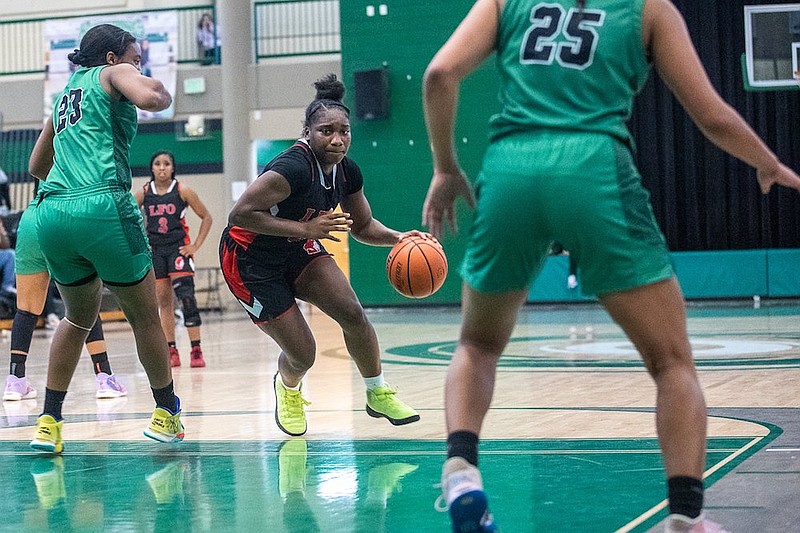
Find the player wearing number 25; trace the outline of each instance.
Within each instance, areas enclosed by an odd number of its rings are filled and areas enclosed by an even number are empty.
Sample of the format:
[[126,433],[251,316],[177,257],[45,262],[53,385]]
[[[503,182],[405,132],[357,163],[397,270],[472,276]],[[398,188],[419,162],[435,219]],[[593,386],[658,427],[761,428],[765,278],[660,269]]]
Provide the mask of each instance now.
[[[702,516],[706,436],[706,408],[687,337],[683,296],[672,270],[669,254],[633,160],[631,137],[625,124],[631,113],[633,98],[646,81],[651,64],[710,141],[756,168],[760,189],[765,193],[776,183],[800,190],[800,177],[781,163],[743,120],[714,90],[694,49],[682,16],[668,0],[479,0],[427,68],[423,84],[425,116],[433,153],[434,172],[423,210],[423,221],[437,238],[453,215],[454,200],[460,196],[476,206],[476,218],[470,233],[462,270],[464,285],[461,336],[446,379],[446,416],[449,458],[444,466],[442,486],[456,531],[493,531],[478,470],[478,435],[494,390],[496,365],[514,328],[517,309],[522,305],[553,241],[559,241],[576,258],[584,291],[595,294],[637,348],[656,385],[657,431],[666,470],[670,514],[666,531],[720,531]],[[460,81],[496,50],[503,110],[489,122],[489,142],[474,197],[456,158],[452,136]]]
[[103,24],[89,29],[81,40],[80,49],[69,54],[69,59],[78,66],[57,101],[53,117],[47,121],[30,157],[29,172],[43,181],[36,209],[36,226],[41,249],[65,303],[66,313],[52,339],[43,414],[38,419],[36,436],[31,444],[36,450],[59,453],[63,450],[61,408],[84,342],[98,315],[103,283],[116,295],[134,334],[139,358],[150,382],[156,406],[144,435],[162,442],[180,441],[184,435],[179,403],[174,393],[167,344],[159,322],[151,257],[139,209],[131,193],[131,172],[128,161],[130,145],[137,129],[137,107],[152,111],[163,110],[171,104],[171,96],[159,81],[140,75],[141,49],[133,35],[113,25]]

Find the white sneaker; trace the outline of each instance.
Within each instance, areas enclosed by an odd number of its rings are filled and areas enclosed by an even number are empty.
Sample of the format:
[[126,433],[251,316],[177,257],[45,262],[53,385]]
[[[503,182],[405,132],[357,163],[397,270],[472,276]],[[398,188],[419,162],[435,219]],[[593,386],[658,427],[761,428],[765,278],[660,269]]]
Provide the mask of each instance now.
[[454,531],[465,531],[485,533],[493,533],[497,531],[497,527],[489,510],[487,497],[483,490],[482,478],[478,469],[461,457],[452,457],[444,463],[442,475],[442,497],[449,512]]
[[703,513],[695,519],[691,519],[685,516],[677,514],[670,514],[665,521],[665,533],[730,533],[720,525],[712,521],[705,518]]
[[121,397],[127,395],[127,390],[122,384],[117,381],[116,376],[101,372],[96,375],[97,389],[96,398],[101,399]]
[[449,508],[450,504],[459,496],[464,493],[476,490],[480,491],[483,490],[482,478],[480,472],[477,467],[460,457],[450,457],[443,465],[441,484],[442,492],[445,504]]
[[10,373],[7,377],[3,398],[4,401],[17,401],[37,398],[37,392],[31,385],[26,377],[18,378]]
[[49,313],[45,319],[45,328],[49,330],[55,330],[60,323],[61,319],[54,313]]

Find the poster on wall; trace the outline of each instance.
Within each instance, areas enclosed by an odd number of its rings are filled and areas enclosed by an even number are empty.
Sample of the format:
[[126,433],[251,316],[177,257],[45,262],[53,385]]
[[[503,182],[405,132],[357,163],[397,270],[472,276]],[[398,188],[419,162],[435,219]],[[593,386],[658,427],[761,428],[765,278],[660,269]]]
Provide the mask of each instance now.
[[133,34],[141,45],[142,53],[141,69],[143,74],[160,80],[173,97],[173,104],[168,108],[159,112],[153,112],[138,110],[140,120],[173,118],[177,78],[177,52],[178,18],[176,11],[158,11],[160,12],[101,15],[50,20],[45,21],[43,30],[45,43],[44,117],[48,118],[52,113],[55,100],[67,83],[71,75],[78,67],[69,61],[68,54],[79,48],[80,40],[87,31],[94,26],[105,23],[118,26]]

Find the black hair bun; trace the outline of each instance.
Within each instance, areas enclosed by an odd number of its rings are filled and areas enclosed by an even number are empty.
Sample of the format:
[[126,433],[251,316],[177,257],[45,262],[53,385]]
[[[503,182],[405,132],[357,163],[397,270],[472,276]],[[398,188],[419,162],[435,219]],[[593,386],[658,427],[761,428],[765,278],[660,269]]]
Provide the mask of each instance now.
[[316,89],[316,100],[331,100],[341,102],[345,92],[345,85],[339,80],[338,80],[335,74],[328,74],[328,75],[315,82],[314,85]]
[[75,48],[73,52],[68,54],[68,58],[73,64],[80,65],[82,60],[83,60],[83,57],[80,50]]

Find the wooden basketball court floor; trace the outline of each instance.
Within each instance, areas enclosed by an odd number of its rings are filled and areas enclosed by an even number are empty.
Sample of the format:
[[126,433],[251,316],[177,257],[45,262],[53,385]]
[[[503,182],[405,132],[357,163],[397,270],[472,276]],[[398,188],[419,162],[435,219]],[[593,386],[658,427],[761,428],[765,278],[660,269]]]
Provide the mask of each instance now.
[[[187,440],[179,445],[160,445],[141,436],[153,407],[146,377],[135,356],[132,335],[124,322],[106,324],[111,363],[130,391],[126,399],[96,400],[88,355],[78,368],[65,404],[65,453],[59,458],[38,455],[27,446],[42,405],[50,332],[36,331],[27,372],[41,396],[35,400],[2,403],[0,427],[0,531],[113,531],[448,532],[448,515],[434,510],[440,466],[444,458],[443,379],[458,333],[458,308],[416,307],[367,310],[381,341],[386,379],[400,390],[401,397],[420,411],[422,421],[399,428],[364,412],[364,389],[335,324],[317,310],[306,310],[318,338],[318,358],[303,387],[310,402],[306,438],[287,438],[274,424],[272,382],[278,351],[275,344],[252,325],[239,308],[204,315],[203,344],[208,366],[200,370],[188,367],[188,337],[178,328],[184,366],[174,369],[175,388],[182,401]],[[481,468],[497,521],[502,532],[566,532],[659,531],[665,514],[665,486],[654,426],[654,388],[635,352],[603,311],[593,304],[525,307],[499,370],[495,399],[482,433]],[[800,532],[800,306],[795,302],[763,302],[761,307],[730,303],[689,307],[689,328],[710,411],[706,498],[708,514],[734,532]],[[8,335],[3,335],[2,351],[8,353]]]

